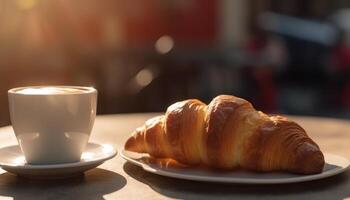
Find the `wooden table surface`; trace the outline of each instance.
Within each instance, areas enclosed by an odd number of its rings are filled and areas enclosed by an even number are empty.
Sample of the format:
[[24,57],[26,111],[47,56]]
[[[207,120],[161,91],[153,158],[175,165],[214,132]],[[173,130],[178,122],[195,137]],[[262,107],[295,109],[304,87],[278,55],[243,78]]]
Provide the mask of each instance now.
[[[350,199],[350,173],[346,172],[337,176],[321,180],[302,183],[279,185],[250,185],[205,183],[192,181],[180,180],[164,177],[145,172],[140,168],[124,161],[121,157],[117,156],[97,168],[86,172],[85,176],[62,180],[49,180],[43,181],[21,178],[0,169],[0,199],[30,200],[51,199],[171,199],[280,199]],[[323,152],[337,154],[350,159],[350,121],[325,118],[301,117],[290,117],[306,129],[311,137],[319,144]],[[98,116],[96,120],[90,141],[115,144],[120,149],[131,132],[137,127],[143,124],[145,120],[157,114],[155,113],[147,114],[127,114]],[[2,127],[0,131],[0,147],[17,144],[11,127]]]

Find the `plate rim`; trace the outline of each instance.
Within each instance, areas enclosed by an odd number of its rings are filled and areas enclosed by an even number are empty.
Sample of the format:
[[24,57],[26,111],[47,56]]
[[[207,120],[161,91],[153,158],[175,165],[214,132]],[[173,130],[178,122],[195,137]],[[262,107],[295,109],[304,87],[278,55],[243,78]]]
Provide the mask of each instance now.
[[131,163],[141,167],[146,171],[151,173],[173,178],[180,179],[195,181],[207,182],[222,183],[250,184],[284,184],[293,183],[304,182],[322,179],[337,175],[344,172],[348,169],[350,165],[350,160],[342,156],[337,155],[328,153],[324,153],[325,157],[331,157],[335,158],[340,159],[344,162],[346,166],[343,166],[339,169],[335,169],[327,171],[324,173],[308,175],[302,175],[299,177],[268,179],[243,178],[227,178],[208,176],[203,176],[183,174],[174,172],[166,171],[162,169],[157,169],[153,168],[145,163],[135,160],[125,155],[125,149],[120,150],[120,156],[127,161]]
[[[1,159],[0,162],[0,167],[4,169],[7,168],[27,170],[39,170],[60,169],[78,167],[82,167],[104,162],[107,160],[111,159],[117,155],[118,154],[118,150],[114,145],[110,145],[113,147],[113,151],[107,154],[108,156],[103,157],[99,159],[94,160],[82,161],[82,160],[77,162],[67,163],[53,164],[39,165],[23,164],[25,165],[20,164],[18,165],[7,163],[1,162]],[[3,149],[7,148],[16,147],[20,148],[18,144],[16,145],[12,145],[1,147],[0,150]],[[95,142],[88,142],[87,146],[88,145],[96,145],[101,146],[103,145]]]

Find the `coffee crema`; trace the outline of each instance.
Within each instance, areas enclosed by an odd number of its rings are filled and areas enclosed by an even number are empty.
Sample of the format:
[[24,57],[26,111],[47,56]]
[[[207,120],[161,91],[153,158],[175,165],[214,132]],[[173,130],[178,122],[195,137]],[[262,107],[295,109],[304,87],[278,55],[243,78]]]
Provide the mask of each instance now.
[[82,93],[86,92],[86,90],[74,88],[56,87],[37,87],[33,88],[26,88],[17,90],[16,93],[23,94],[44,94],[42,95],[49,94],[73,94]]

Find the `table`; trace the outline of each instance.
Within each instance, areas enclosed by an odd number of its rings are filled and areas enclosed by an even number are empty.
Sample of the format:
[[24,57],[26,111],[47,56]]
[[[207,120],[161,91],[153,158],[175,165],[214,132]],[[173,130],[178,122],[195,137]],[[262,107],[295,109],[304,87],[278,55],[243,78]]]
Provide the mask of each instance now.
[[[97,168],[86,172],[84,176],[63,180],[47,180],[43,181],[21,178],[4,171],[0,169],[0,199],[30,200],[51,199],[172,199],[277,199],[350,199],[350,171],[327,179],[309,182],[283,185],[247,185],[206,183],[174,179],[148,173],[138,167],[124,161],[121,157],[117,156]],[[290,117],[304,127],[312,138],[318,143],[323,151],[344,156],[350,159],[350,121],[336,119],[294,116]],[[115,144],[120,150],[131,132],[137,127],[143,124],[145,120],[158,114],[156,112],[146,114],[129,114],[107,115],[97,117],[90,141]],[[0,129],[0,147],[16,143],[12,128],[8,126]]]

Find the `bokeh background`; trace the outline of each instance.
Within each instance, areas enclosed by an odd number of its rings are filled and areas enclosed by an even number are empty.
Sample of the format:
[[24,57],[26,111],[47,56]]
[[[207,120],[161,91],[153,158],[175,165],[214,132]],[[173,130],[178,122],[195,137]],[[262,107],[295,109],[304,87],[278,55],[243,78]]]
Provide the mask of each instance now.
[[93,86],[99,90],[98,114],[164,111],[171,103],[188,98],[199,98],[207,103],[218,94],[233,94],[247,99],[253,103],[257,109],[270,113],[324,116],[350,119],[350,1],[344,0],[152,0],[0,0],[0,125],[10,124],[8,111],[7,90],[14,87],[32,85],[74,85]]

